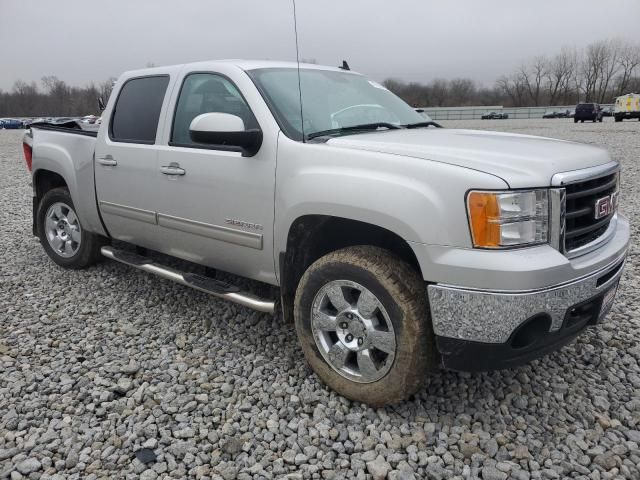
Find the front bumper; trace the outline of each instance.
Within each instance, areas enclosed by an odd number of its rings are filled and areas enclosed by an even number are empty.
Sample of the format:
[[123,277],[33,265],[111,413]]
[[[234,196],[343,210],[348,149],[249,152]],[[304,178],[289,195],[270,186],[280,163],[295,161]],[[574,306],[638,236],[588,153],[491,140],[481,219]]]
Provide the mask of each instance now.
[[[572,279],[545,287],[525,290],[493,289],[441,284],[428,285],[428,292],[433,326],[443,366],[459,370],[484,370],[509,367],[526,362],[558,348],[570,341],[588,326],[600,322],[604,316],[601,312],[605,295],[616,288],[625,263],[629,238],[628,225],[624,222],[617,233],[617,241],[603,245],[600,252],[594,252],[590,258],[601,258],[603,253],[607,253],[608,261],[604,266],[600,263],[593,263],[589,272]],[[571,261],[585,264],[585,259],[579,257]],[[500,252],[495,252],[496,257],[500,257]],[[528,275],[523,271],[519,275]]]

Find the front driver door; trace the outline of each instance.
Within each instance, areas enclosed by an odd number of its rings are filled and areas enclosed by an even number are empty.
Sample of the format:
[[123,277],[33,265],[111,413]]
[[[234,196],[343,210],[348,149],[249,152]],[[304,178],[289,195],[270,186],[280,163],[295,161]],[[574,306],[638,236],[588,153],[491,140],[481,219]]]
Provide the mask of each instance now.
[[[184,74],[175,106],[167,115],[167,142],[159,147],[158,169],[161,173],[156,191],[159,234],[165,247],[165,253],[247,277],[275,284],[273,245],[274,192],[277,131],[264,132],[263,144],[256,155],[246,158],[238,150],[222,145],[214,146],[193,143],[189,135],[189,126],[193,118],[203,113],[218,112],[236,115],[243,120],[245,128],[261,128],[248,99],[264,113],[266,109],[255,88],[244,72],[229,71],[226,75],[219,72],[195,72]],[[253,95],[246,98],[229,76],[235,73],[238,81],[246,81],[243,91]]]

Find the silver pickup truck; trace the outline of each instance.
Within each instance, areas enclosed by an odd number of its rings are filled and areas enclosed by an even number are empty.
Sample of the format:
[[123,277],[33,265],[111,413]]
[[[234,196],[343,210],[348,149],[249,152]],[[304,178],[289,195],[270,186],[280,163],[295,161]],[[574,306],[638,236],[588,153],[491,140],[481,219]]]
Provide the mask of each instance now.
[[[121,75],[107,104],[99,131],[90,132],[63,125],[35,124],[24,136],[24,153],[33,181],[33,231],[52,260],[64,268],[84,268],[105,257],[263,312],[281,307],[283,319],[294,323],[306,359],[324,382],[346,397],[376,405],[399,401],[418,390],[431,370],[440,367],[471,371],[513,367],[561,347],[589,326],[602,322],[611,306],[627,255],[629,222],[617,212],[620,167],[605,150],[588,145],[524,135],[440,128],[381,86],[359,74],[337,68],[264,61],[216,61],[132,71]],[[161,261],[166,255],[280,287],[280,299],[262,298],[215,278],[169,267]]]

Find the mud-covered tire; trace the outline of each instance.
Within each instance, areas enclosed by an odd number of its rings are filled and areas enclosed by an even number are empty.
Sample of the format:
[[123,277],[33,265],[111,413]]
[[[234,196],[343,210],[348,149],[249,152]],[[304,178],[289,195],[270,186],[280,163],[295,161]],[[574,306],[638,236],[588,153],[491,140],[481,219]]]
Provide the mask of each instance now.
[[[67,188],[62,187],[49,190],[43,197],[38,206],[36,217],[37,232],[39,240],[48,256],[57,264],[62,267],[69,269],[82,269],[90,266],[101,260],[100,248],[106,243],[106,239],[102,237],[89,232],[79,224],[79,219],[75,213],[75,208],[70,194]],[[77,224],[80,225],[80,241],[77,250],[70,256],[63,256],[52,247],[47,237],[47,214],[51,206],[56,204],[61,205],[65,205],[71,208],[73,213],[77,219]]]
[[[371,246],[354,246],[331,252],[313,263],[304,274],[297,288],[294,305],[295,324],[299,340],[305,356],[312,368],[327,385],[345,397],[377,407],[401,401],[413,394],[423,386],[429,371],[438,367],[435,341],[429,311],[426,285],[418,273],[405,262],[385,249]],[[395,353],[389,369],[383,377],[369,383],[363,383],[347,378],[325,360],[319,348],[311,326],[314,300],[324,286],[336,280],[354,282],[365,287],[378,299],[388,314],[395,336]]]

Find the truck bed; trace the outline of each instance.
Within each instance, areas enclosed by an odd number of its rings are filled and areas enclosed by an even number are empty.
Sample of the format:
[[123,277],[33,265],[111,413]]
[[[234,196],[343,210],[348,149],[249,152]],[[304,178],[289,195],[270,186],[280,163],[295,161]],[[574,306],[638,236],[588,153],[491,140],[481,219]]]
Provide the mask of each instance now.
[[98,130],[85,130],[80,127],[77,122],[69,122],[57,124],[44,122],[35,123],[31,125],[31,128],[37,129],[57,131],[62,132],[93,137],[97,137]]
[[25,142],[31,144],[33,149],[34,167],[33,174],[35,186],[40,175],[48,175],[50,171],[61,176],[64,179],[73,199],[77,199],[75,207],[84,227],[93,232],[104,234],[104,229],[99,217],[95,193],[94,176],[94,155],[98,132],[83,130],[74,121],[63,124],[52,124],[40,123],[32,125],[30,130],[25,132]]

